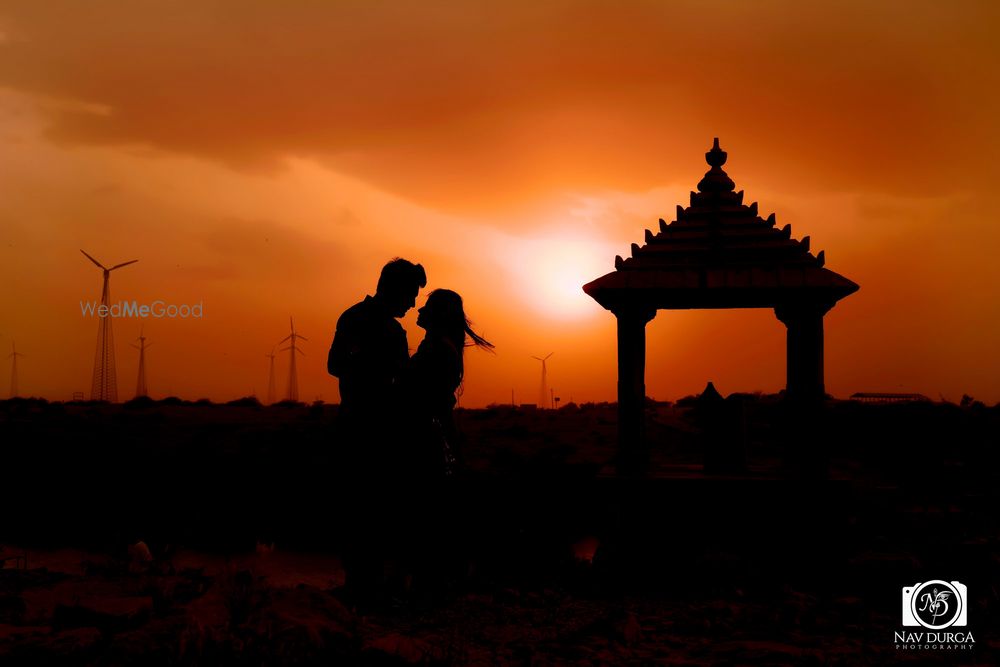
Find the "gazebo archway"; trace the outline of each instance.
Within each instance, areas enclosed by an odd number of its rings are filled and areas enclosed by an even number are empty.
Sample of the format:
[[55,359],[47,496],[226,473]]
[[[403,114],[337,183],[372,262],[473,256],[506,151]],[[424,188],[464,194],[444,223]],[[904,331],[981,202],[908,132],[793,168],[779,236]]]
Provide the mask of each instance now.
[[786,398],[797,403],[816,404],[825,397],[823,317],[839,300],[859,290],[859,285],[824,267],[825,252],[810,253],[810,238],[792,239],[790,224],[778,229],[775,214],[760,218],[757,202],[745,206],[742,191],[735,192],[735,184],[722,168],[728,158],[716,139],[705,159],[711,167],[691,194],[689,207],[677,206],[676,219],[669,224],[660,218],[658,233],[646,229],[644,246],[633,243],[630,258],[615,257],[615,270],[583,286],[585,292],[617,317],[618,365],[619,460],[629,467],[643,466],[646,456],[643,446],[643,407],[645,395],[646,324],[661,310],[753,308],[771,308],[786,328]]
[[674,400],[701,395],[709,380],[724,394],[732,393],[772,395],[783,390],[786,383],[786,329],[775,316],[773,309],[756,308],[752,309],[685,309],[659,313],[646,326],[645,388],[647,397],[658,400]]

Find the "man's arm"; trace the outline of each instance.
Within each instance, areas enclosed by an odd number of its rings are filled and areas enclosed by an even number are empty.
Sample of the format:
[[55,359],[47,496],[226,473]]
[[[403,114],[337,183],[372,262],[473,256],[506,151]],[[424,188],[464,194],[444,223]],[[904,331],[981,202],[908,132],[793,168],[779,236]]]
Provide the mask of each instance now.
[[328,355],[328,373],[333,376],[342,378],[346,374],[350,374],[352,366],[356,365],[357,357],[361,350],[358,326],[342,316],[338,323]]

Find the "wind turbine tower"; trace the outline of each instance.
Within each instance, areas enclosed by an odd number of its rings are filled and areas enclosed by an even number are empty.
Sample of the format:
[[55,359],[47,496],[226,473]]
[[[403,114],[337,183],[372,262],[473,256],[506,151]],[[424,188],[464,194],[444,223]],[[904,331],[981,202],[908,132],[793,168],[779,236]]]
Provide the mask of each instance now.
[[99,320],[97,345],[92,383],[91,400],[100,400],[112,402],[117,402],[117,396],[116,375],[112,326],[112,319],[108,311],[110,307],[109,279],[111,271],[118,269],[138,261],[133,260],[107,268],[81,249],[82,253],[103,271],[103,284],[101,302],[105,314]]
[[267,400],[268,405],[273,404],[276,400],[275,361],[274,363],[275,355],[273,347],[272,350],[269,354],[264,355],[270,359],[269,370]]
[[140,345],[131,344],[140,351],[138,371],[137,387],[135,396],[138,398],[148,396],[145,368],[145,350],[152,345],[146,343],[146,338],[141,327],[140,333],[140,337],[136,340],[140,341]]
[[14,398],[18,396],[18,385],[17,362],[17,357],[21,357],[26,356],[21,353],[16,352],[16,345],[12,340],[12,353],[7,357],[12,359],[11,377],[10,386],[10,398]]
[[547,381],[547,372],[546,361],[555,353],[551,353],[543,358],[533,356],[532,358],[541,362],[542,367],[540,391],[538,405],[540,409],[549,404],[550,394]]
[[290,360],[288,388],[286,400],[293,401],[298,401],[298,387],[296,363],[296,353],[305,354],[296,345],[296,341],[299,339],[306,341],[309,339],[296,333],[294,329],[294,323],[290,315],[290,321],[291,331],[290,335],[280,341],[279,344],[290,340],[289,346],[280,350],[281,351],[290,350]]

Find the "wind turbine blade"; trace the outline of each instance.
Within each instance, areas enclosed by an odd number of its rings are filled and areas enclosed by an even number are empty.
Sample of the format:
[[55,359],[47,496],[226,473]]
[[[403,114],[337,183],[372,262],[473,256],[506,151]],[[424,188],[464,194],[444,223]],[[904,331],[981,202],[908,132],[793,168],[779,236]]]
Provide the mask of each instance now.
[[302,339],[303,340],[308,341],[308,338],[305,337],[299,334],[296,334],[296,338]]
[[546,356],[544,360],[546,360],[555,354],[554,353],[554,352]]
[[132,260],[128,262],[122,263],[114,266],[110,269],[108,270],[112,271],[119,268],[135,263],[139,261],[137,258],[136,260]]
[[543,361],[544,361],[543,359],[535,356],[530,357],[534,359],[536,360]]
[[139,346],[134,344],[135,343],[130,343],[130,345],[136,349],[142,350],[140,349],[143,349]]
[[291,338],[291,335],[290,335],[288,336],[287,336],[283,339],[280,340],[278,344],[279,344],[283,343]]
[[292,348],[290,347],[285,347],[287,348],[282,348],[278,350],[280,351],[286,351]]
[[298,348],[295,348],[295,351],[298,352],[304,356],[305,356],[305,352]]
[[91,256],[81,249],[81,253],[82,253],[95,264],[100,268],[104,270],[106,270],[104,266],[99,262]]

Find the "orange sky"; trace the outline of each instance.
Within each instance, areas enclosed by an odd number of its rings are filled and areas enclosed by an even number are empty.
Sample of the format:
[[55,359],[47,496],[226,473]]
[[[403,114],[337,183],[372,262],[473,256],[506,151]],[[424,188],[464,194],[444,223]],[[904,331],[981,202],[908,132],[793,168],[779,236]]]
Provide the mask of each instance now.
[[[432,287],[462,292],[476,327],[498,346],[495,356],[469,349],[463,405],[536,401],[540,369],[530,356],[551,353],[549,381],[564,402],[615,399],[615,318],[584,296],[578,286],[613,269],[613,259],[674,211],[705,172],[704,153],[717,135],[730,155],[726,170],[751,201],[827,253],[827,266],[862,285],[826,317],[826,389],[839,397],[858,391],[913,391],[957,401],[965,392],[991,403],[1000,400],[1000,261],[994,196],[1000,140],[1000,11],[994,3],[659,2],[388,3],[384,2],[11,2],[0,0],[0,350],[17,341],[21,392],[60,400],[89,390],[98,321],[80,315],[79,300],[99,299],[101,273],[78,252],[81,247],[107,264],[140,259],[112,276],[112,298],[205,304],[202,320],[146,320],[151,394],[224,400],[267,389],[267,351],[286,334],[289,314],[307,340],[299,368],[301,398],[337,401],[337,383],[324,369],[336,317],[374,287],[380,265],[396,254],[424,263]],[[781,389],[784,382],[784,328],[770,311],[660,312],[648,329],[647,394],[667,400],[700,390],[710,378],[722,392]],[[137,363],[138,320],[115,320],[120,399],[133,396]],[[404,321],[413,349],[422,337],[413,312]],[[284,392],[287,356],[279,357],[279,392]],[[6,395],[8,366],[0,376],[0,395]]]

